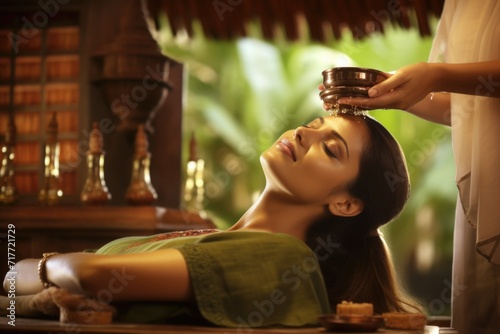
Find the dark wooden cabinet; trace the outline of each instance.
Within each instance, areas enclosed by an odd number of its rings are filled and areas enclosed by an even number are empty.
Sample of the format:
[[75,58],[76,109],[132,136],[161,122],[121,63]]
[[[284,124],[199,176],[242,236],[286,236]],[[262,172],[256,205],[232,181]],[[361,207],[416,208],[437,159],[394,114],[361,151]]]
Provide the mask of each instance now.
[[[182,164],[183,65],[172,60],[169,67],[169,93],[157,106],[152,124],[153,131],[149,135],[150,169],[151,181],[158,195],[155,206],[128,206],[125,200],[125,193],[131,178],[134,148],[130,134],[117,131],[120,120],[113,112],[112,104],[103,97],[103,90],[96,81],[99,77],[96,55],[116,40],[124,26],[121,22],[128,1],[114,0],[76,0],[59,5],[55,14],[50,16],[38,0],[5,0],[0,3],[0,35],[3,39],[0,45],[0,138],[4,134],[7,121],[12,114],[18,130],[14,161],[16,183],[20,195],[15,207],[0,206],[0,275],[2,279],[10,263],[27,258],[38,258],[45,252],[72,252],[96,248],[113,239],[136,235],[148,235],[177,230],[215,227],[211,221],[202,219],[197,215],[178,210],[181,206]],[[59,206],[48,207],[39,205],[37,197],[43,174],[43,146],[46,139],[47,122],[52,112],[57,112],[60,131],[61,163],[72,168],[61,168],[64,195]],[[105,155],[104,172],[106,184],[113,198],[106,206],[82,206],[80,196],[87,173],[85,161],[92,122],[104,124],[109,131],[102,131]],[[12,33],[22,36],[25,21],[47,16],[47,22],[40,22],[26,44],[17,53],[7,38]],[[144,20],[138,11],[136,20]]]
[[[50,16],[38,0],[5,0],[0,3],[0,143],[5,135],[9,117],[13,115],[17,131],[14,164],[16,186],[19,196],[18,205],[37,205],[37,197],[44,174],[44,145],[47,138],[47,126],[52,116],[56,112],[59,128],[60,164],[61,186],[64,194],[61,203],[65,205],[79,205],[81,192],[87,172],[85,163],[90,131],[94,122],[98,123],[103,136],[105,159],[104,170],[106,183],[112,196],[110,205],[126,205],[125,193],[131,178],[134,150],[133,135],[118,130],[121,119],[113,113],[114,103],[104,98],[103,90],[98,81],[102,77],[95,56],[115,42],[121,31],[123,15],[129,1],[113,0],[76,0],[62,4]],[[153,205],[176,208],[180,207],[180,190],[182,186],[182,165],[183,65],[172,60],[169,64],[168,81],[171,88],[163,101],[156,106],[151,125],[153,130],[148,135],[151,158],[150,175],[159,199]],[[145,90],[133,89],[132,91],[116,92],[116,100],[121,101],[124,97]],[[145,67],[143,76],[148,79],[150,74]],[[139,11],[136,20],[145,20]],[[18,36],[17,44],[12,42],[12,36]],[[38,22],[39,17],[47,17],[46,21]],[[26,27],[34,25],[33,33]]]

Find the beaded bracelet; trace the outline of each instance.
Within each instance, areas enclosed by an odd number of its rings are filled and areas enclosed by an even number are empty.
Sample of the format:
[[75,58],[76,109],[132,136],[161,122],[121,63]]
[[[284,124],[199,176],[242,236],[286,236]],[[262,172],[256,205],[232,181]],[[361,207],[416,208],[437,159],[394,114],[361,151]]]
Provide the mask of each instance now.
[[48,288],[52,286],[56,286],[56,285],[48,281],[47,277],[46,266],[46,262],[50,257],[60,253],[54,252],[50,253],[44,253],[41,260],[39,261],[38,266],[38,275],[41,282],[44,288]]

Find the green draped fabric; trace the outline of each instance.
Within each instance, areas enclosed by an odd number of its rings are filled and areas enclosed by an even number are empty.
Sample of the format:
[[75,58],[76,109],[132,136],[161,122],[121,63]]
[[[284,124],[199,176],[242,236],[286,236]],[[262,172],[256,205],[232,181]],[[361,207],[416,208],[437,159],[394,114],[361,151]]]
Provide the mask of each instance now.
[[169,318],[182,314],[192,314],[201,313],[202,317],[217,326],[236,327],[297,326],[317,325],[318,315],[330,312],[325,288],[317,259],[313,251],[301,241],[289,235],[246,231],[225,231],[202,235],[163,240],[160,235],[148,237],[132,237],[116,240],[97,250],[96,254],[109,254],[147,252],[168,248],[178,249],[186,260],[196,299],[196,307],[166,303],[138,303],[129,308],[119,320],[131,322],[168,322]]

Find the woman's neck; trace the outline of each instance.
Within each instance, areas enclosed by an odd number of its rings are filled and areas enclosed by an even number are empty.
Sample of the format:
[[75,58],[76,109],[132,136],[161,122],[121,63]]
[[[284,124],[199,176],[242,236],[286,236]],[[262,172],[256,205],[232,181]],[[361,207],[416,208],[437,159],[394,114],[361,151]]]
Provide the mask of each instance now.
[[259,198],[229,230],[252,230],[269,232],[274,233],[285,233],[296,237],[301,240],[305,240],[306,233],[311,223],[320,216],[324,214],[323,208],[319,207],[312,207],[307,205],[288,202],[281,199],[268,192],[264,192]]

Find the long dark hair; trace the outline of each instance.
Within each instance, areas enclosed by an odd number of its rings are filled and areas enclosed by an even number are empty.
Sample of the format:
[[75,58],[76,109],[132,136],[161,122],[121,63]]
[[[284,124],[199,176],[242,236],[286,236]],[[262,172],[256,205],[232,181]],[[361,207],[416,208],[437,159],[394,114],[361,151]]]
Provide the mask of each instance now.
[[343,217],[333,216],[325,207],[325,216],[311,225],[306,238],[307,244],[316,252],[325,281],[332,307],[344,300],[356,302],[371,302],[376,313],[399,311],[420,310],[419,306],[406,296],[397,278],[388,248],[382,236],[376,234],[378,228],[394,219],[402,210],[409,196],[410,183],[404,155],[399,144],[386,128],[373,118],[364,116],[370,135],[364,146],[358,177],[346,187],[349,193],[363,201],[364,205],[363,211],[355,217]]

